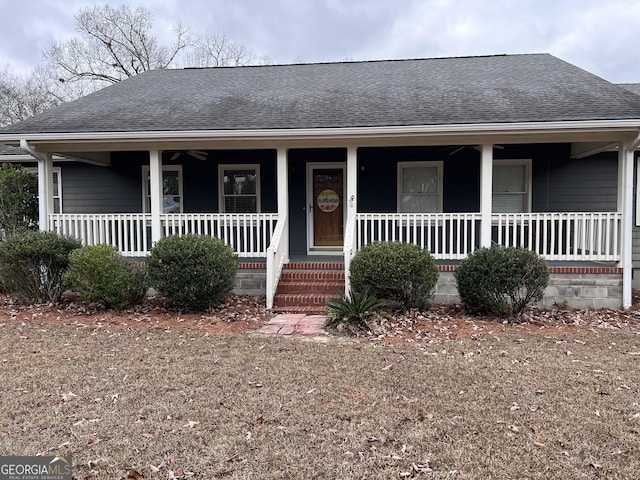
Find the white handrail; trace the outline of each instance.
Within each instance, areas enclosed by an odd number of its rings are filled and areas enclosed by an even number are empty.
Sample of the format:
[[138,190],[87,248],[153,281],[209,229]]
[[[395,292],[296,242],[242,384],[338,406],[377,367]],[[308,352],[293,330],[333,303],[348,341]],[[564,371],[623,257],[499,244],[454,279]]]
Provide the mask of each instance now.
[[344,260],[345,288],[345,296],[349,297],[350,287],[350,263],[356,252],[357,247],[356,242],[356,220],[357,214],[352,214],[347,216],[344,232],[344,244],[343,248]]
[[495,241],[501,245],[525,248],[535,251],[548,260],[605,261],[618,261],[620,257],[620,237],[622,214],[618,212],[559,212],[557,213],[541,213],[493,214],[492,219]]
[[278,218],[278,213],[238,214],[204,213],[188,213],[184,214],[164,214],[160,215],[163,236],[194,234],[213,236],[224,240],[241,257],[264,257],[271,242]]
[[83,245],[107,244],[115,246],[125,256],[139,257],[146,256],[151,246],[151,234],[149,225],[151,218],[150,214],[133,213],[129,214],[52,214],[48,215],[49,230],[59,234],[74,237],[82,241]]
[[356,249],[375,241],[396,241],[415,244],[430,251],[438,259],[462,259],[479,247],[479,241],[481,213],[357,213],[356,218]]
[[[279,215],[274,213],[250,214],[230,214],[204,213],[202,214],[164,214],[160,216],[163,236],[193,234],[209,235],[223,239],[241,257],[264,257],[271,242]],[[124,256],[143,257],[147,255],[151,247],[151,214],[126,213],[124,214],[49,214],[49,230],[80,239],[84,245],[109,244],[116,246]]]
[[[514,246],[533,250],[548,260],[597,261],[619,261],[622,214],[618,212],[554,212],[550,213],[492,213],[492,242],[506,246]],[[348,261],[347,252],[352,255],[363,246],[374,241],[398,241],[415,244],[430,251],[437,260],[461,260],[480,247],[480,229],[481,215],[477,213],[435,213],[431,214],[395,213],[357,213],[356,218],[354,247],[348,240],[349,225],[345,233],[345,265]]]
[[287,261],[287,240],[284,234],[287,231],[288,221],[286,214],[278,215],[278,220],[275,229],[271,238],[271,243],[267,250],[266,257],[266,303],[267,309],[273,308],[275,295],[285,261]]

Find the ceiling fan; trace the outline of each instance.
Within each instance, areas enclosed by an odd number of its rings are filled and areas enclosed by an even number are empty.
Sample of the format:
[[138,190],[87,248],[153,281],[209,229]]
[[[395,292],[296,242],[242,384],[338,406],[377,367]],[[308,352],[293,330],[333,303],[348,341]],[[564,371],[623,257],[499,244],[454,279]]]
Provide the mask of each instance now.
[[[476,150],[480,152],[482,149],[482,147],[478,145],[459,145],[457,146],[451,146],[442,148],[441,150],[445,151],[446,150],[451,150],[449,154],[447,155],[451,156],[454,155],[459,152],[466,148],[471,148]],[[493,148],[502,149],[504,149],[504,147],[500,145],[493,145]]]
[[202,161],[206,160],[208,153],[204,151],[196,150],[185,150],[181,151],[177,151],[171,156],[170,160],[173,161],[183,155],[187,155]]

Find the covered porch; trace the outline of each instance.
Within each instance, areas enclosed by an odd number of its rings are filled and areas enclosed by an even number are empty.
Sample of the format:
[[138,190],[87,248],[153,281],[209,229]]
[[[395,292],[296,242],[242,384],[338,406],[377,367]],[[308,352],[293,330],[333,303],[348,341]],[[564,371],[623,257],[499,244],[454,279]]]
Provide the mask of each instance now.
[[[615,268],[623,277],[622,307],[631,306],[633,178],[635,138],[622,135],[627,140],[590,142],[570,142],[566,140],[584,139],[584,134],[562,137],[563,144],[571,145],[573,157],[581,159],[597,151],[609,150],[617,163],[613,198],[601,199],[598,192],[584,192],[585,205],[599,205],[595,210],[579,210],[574,204],[569,211],[533,211],[530,186],[527,207],[521,212],[496,212],[494,165],[504,159],[496,158],[510,142],[503,136],[495,143],[474,144],[466,137],[445,143],[423,136],[411,139],[370,139],[366,142],[326,142],[292,141],[287,146],[268,148],[273,157],[273,211],[246,213],[196,212],[166,213],[164,204],[162,147],[148,150],[149,212],[142,213],[53,213],[53,165],[51,155],[25,144],[38,157],[40,200],[40,224],[42,228],[77,237],[87,245],[103,243],[115,245],[127,257],[145,257],[153,243],[164,236],[194,233],[214,236],[224,239],[242,259],[264,260],[266,264],[266,287],[267,305],[271,309],[283,266],[289,261],[292,246],[297,245],[294,254],[332,254],[344,261],[346,291],[349,286],[349,266],[351,258],[363,246],[374,241],[402,241],[416,244],[429,250],[438,261],[456,263],[478,248],[497,244],[531,249],[551,262],[581,262]],[[394,212],[385,207],[376,212],[375,189],[386,188],[401,199],[400,172],[386,184],[373,182],[371,151],[392,148],[422,148],[448,152],[460,149],[460,144],[469,147],[467,156],[474,159],[469,168],[476,173],[466,175],[477,192],[452,194],[456,197],[475,196],[475,202],[452,202],[445,197],[433,212],[401,212],[400,199]],[[309,179],[301,182],[299,169],[301,165],[308,170],[313,163],[328,167],[339,166],[344,170],[343,187],[338,193],[337,211],[342,212],[339,241],[324,247],[310,241],[314,218],[312,203],[315,199]],[[456,173],[446,173],[444,186],[440,178],[439,189],[452,192]],[[414,157],[401,155],[393,166],[394,172],[397,165],[419,163]],[[219,142],[194,143],[193,148],[205,149],[221,148]],[[331,150],[336,156],[327,155],[328,162],[318,162],[320,157]],[[441,153],[446,170],[449,161],[449,153]],[[518,146],[526,145],[518,135]],[[462,207],[451,212],[451,205]],[[300,159],[311,152],[301,164]],[[190,188],[186,179],[184,189]]]

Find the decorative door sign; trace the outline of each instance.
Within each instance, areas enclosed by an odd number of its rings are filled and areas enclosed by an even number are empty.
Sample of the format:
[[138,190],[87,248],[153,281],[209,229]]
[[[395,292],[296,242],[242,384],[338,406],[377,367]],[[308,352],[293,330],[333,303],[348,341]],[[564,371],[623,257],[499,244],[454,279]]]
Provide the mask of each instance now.
[[340,204],[340,198],[338,194],[333,190],[324,190],[317,196],[317,204],[319,209],[324,212],[328,213],[332,212],[336,210]]

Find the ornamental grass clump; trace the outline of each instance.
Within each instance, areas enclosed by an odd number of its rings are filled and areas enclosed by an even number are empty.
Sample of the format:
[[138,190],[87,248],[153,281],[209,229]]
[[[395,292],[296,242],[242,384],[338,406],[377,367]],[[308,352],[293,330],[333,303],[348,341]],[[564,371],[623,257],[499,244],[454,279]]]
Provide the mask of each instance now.
[[503,317],[519,317],[526,306],[542,299],[544,290],[548,284],[549,276],[548,266],[542,257],[532,251],[519,248],[494,245],[490,248],[482,248],[474,252],[461,262],[454,274],[461,302],[467,311],[473,314],[491,314]]
[[146,293],[146,269],[124,258],[115,246],[102,244],[93,246],[86,246],[71,253],[69,270],[65,273],[64,280],[67,286],[81,295],[85,301],[102,303],[106,308],[121,309],[139,303]]
[[368,287],[374,296],[400,306],[404,309],[427,307],[438,278],[438,271],[433,257],[429,252],[416,245],[399,242],[374,242],[363,247],[353,258],[350,265],[350,277],[352,287],[357,291],[362,291]]
[[150,285],[177,307],[193,310],[204,310],[220,304],[233,288],[238,267],[237,257],[232,248],[226,245],[221,239],[200,235],[189,234],[184,236],[169,236],[158,241],[151,250],[147,262],[149,281]]

